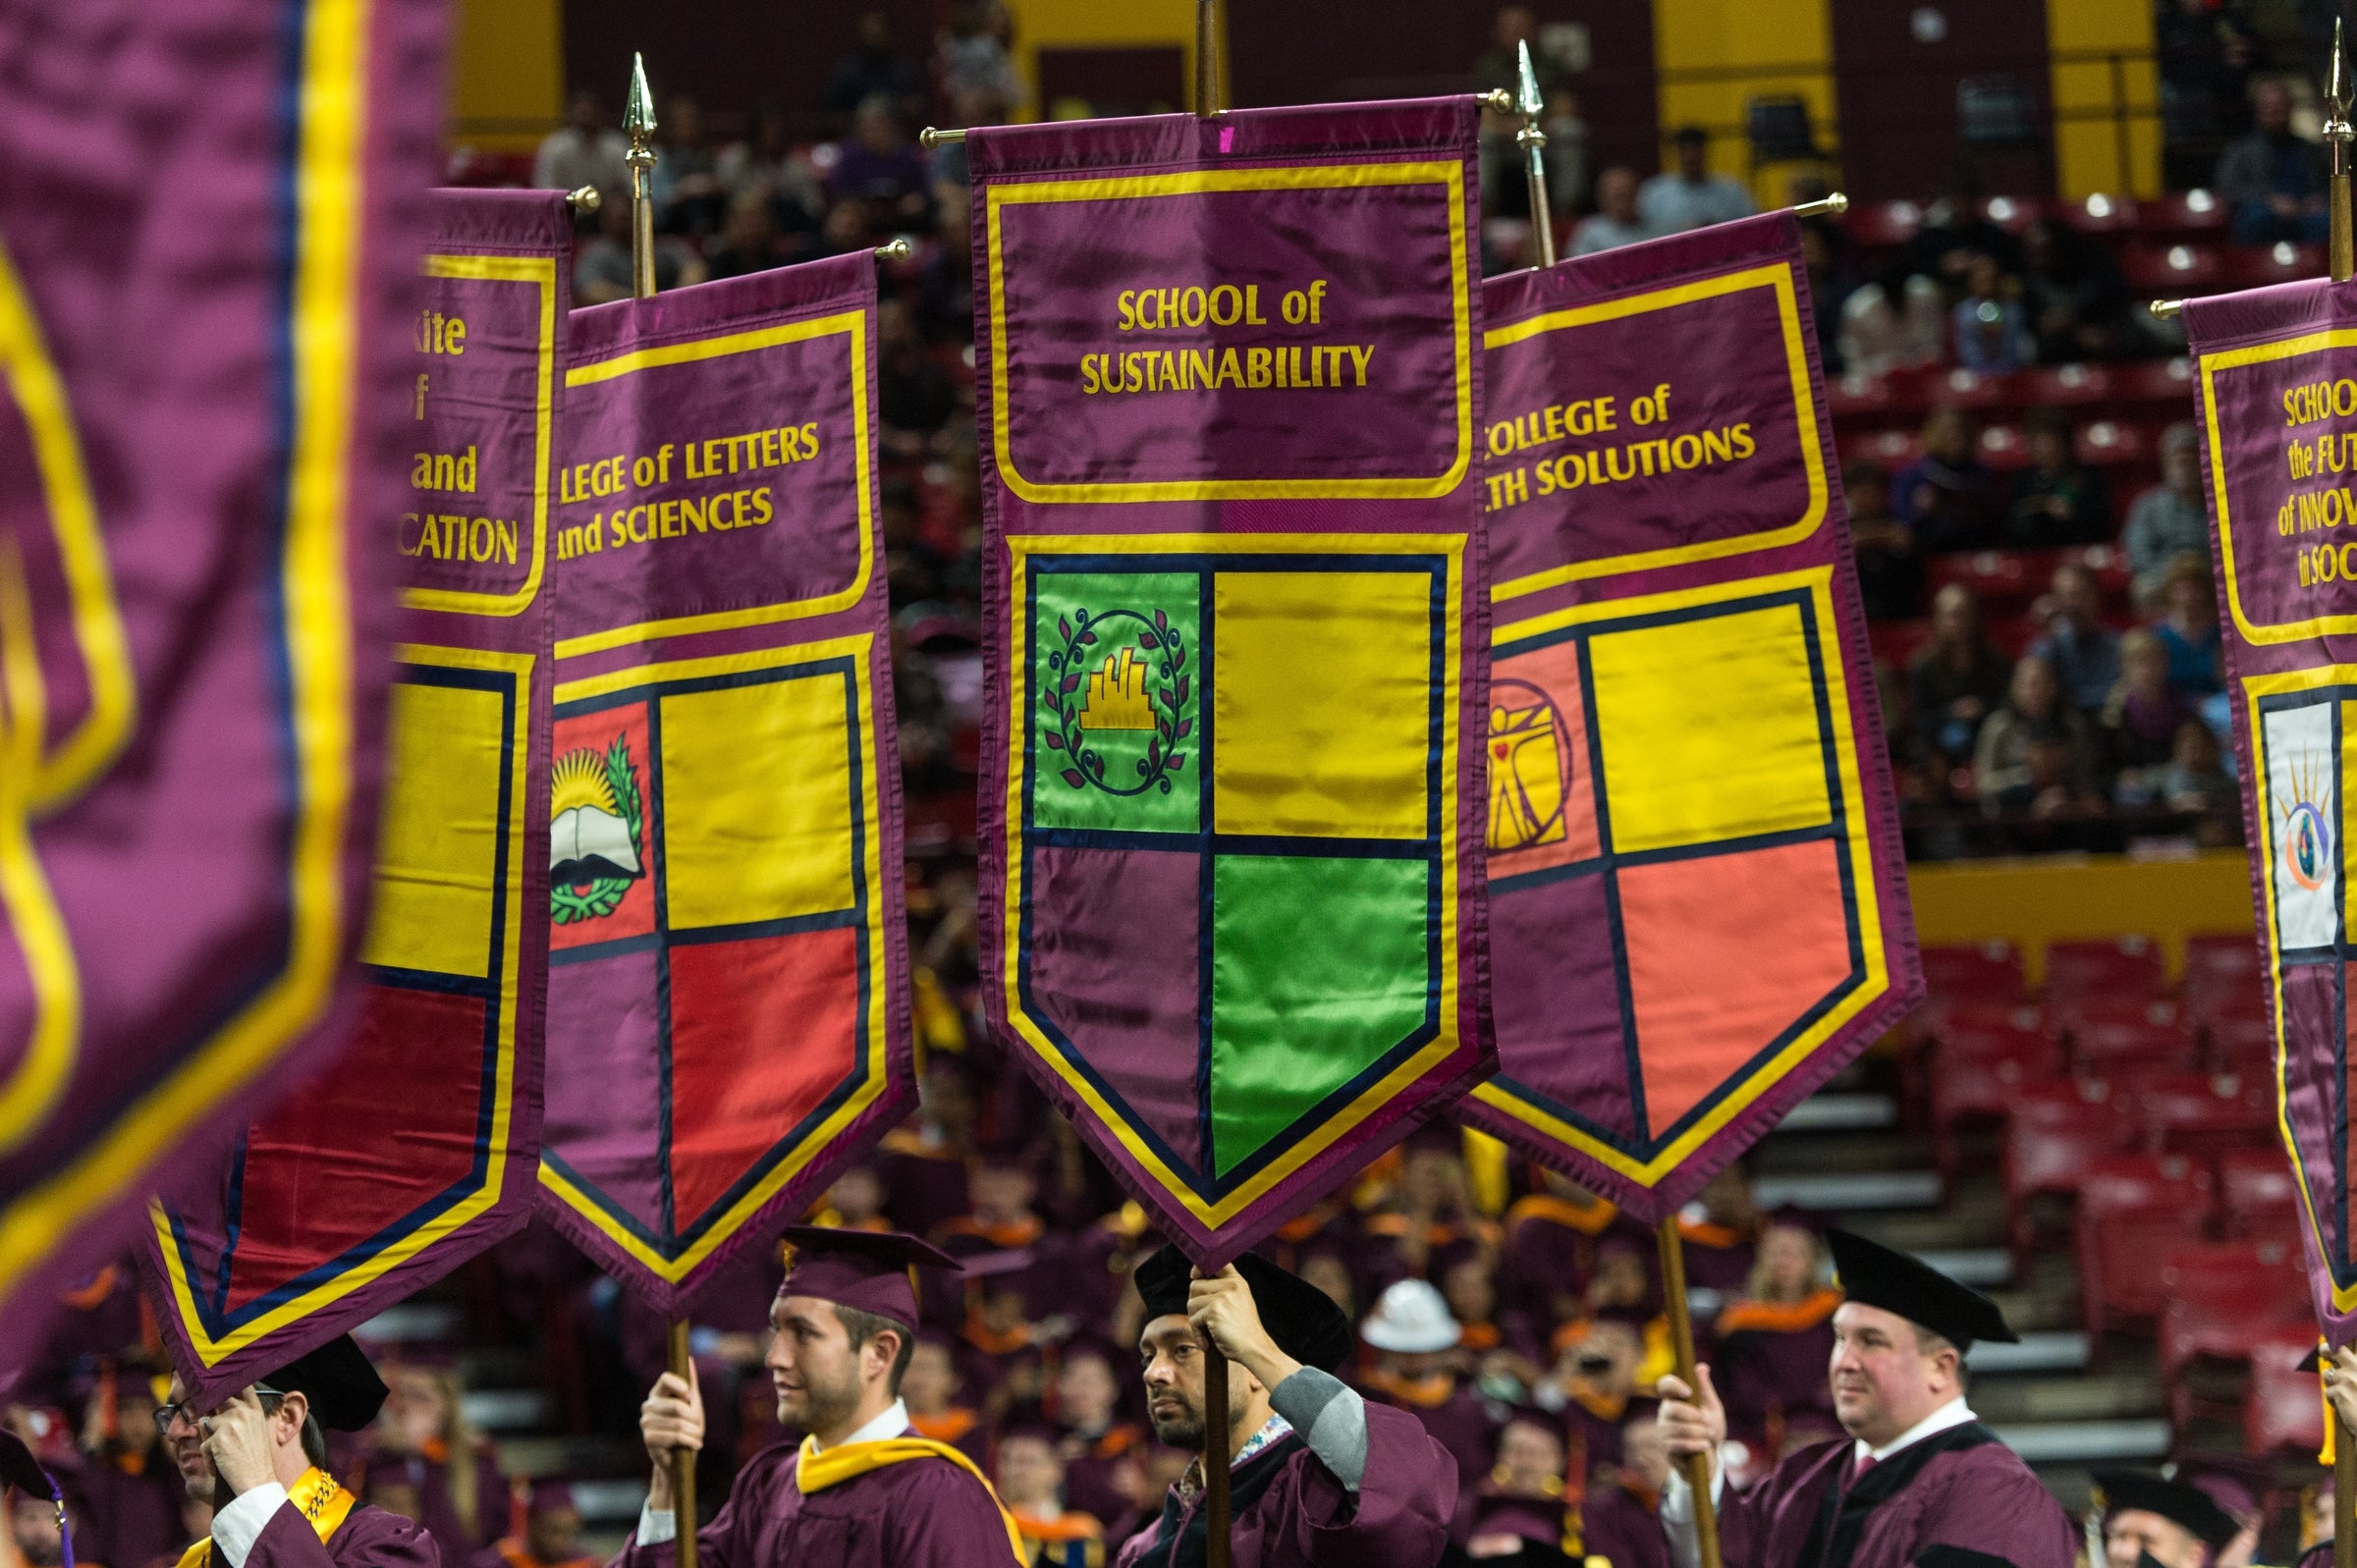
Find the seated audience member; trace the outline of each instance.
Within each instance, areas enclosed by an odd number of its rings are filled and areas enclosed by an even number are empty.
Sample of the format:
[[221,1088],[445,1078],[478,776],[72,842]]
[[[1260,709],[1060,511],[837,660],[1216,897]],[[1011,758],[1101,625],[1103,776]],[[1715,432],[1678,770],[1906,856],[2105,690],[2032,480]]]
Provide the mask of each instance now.
[[2029,363],[2035,351],[2015,282],[2006,276],[1994,256],[1976,252],[1966,264],[1964,293],[1951,311],[1951,332],[1955,361],[1962,368],[1988,374],[2006,374]]
[[1659,1521],[1660,1497],[1670,1475],[1671,1457],[1655,1417],[1652,1400],[1636,1402],[1622,1432],[1622,1463],[1590,1481],[1580,1505],[1583,1556],[1591,1562],[1600,1556],[1614,1568],[1670,1568],[1668,1541]]
[[1758,1257],[1742,1298],[1720,1313],[1715,1328],[1714,1378],[1727,1411],[1729,1437],[1752,1450],[1752,1470],[1761,1473],[1791,1448],[1839,1433],[1826,1371],[1834,1348],[1833,1314],[1842,1300],[1841,1293],[1824,1283],[1822,1246],[1815,1232],[1797,1218],[1785,1217],[1773,1222],[1760,1241]]
[[1463,1553],[1476,1560],[1535,1565],[1579,1564],[1584,1559],[1578,1490],[1566,1482],[1564,1446],[1553,1423],[1537,1412],[1519,1411],[1508,1418],[1499,1436],[1496,1462],[1475,1485],[1469,1476],[1460,1481],[1460,1498],[1453,1539]]
[[2156,633],[2139,627],[2120,638],[2121,676],[2100,711],[2100,726],[2106,748],[2106,765],[2115,773],[2114,799],[2121,806],[2151,805],[2161,797],[2160,776],[2174,756],[2178,729],[2196,716],[2193,701],[2168,684],[2168,656]]
[[2188,812],[2220,812],[2232,809],[2239,796],[2235,779],[2225,771],[2217,734],[2199,719],[2189,719],[2180,725],[2173,741],[2170,760],[2159,771],[2156,787],[2161,802],[2173,810]]
[[2324,147],[2297,135],[2290,126],[2292,102],[2288,89],[2278,81],[2262,81],[2252,91],[2254,130],[2228,143],[2220,154],[2214,189],[2230,213],[2230,234],[2236,244],[2267,245],[2278,243],[2321,243],[2328,239],[2329,221],[2326,205],[2328,163]]
[[1707,1291],[1723,1302],[1738,1295],[1752,1271],[1763,1219],[1753,1199],[1750,1184],[1739,1162],[1723,1168],[1707,1182],[1693,1203],[1701,1210],[1700,1217],[1679,1219],[1689,1297]]
[[1671,235],[1748,216],[1757,209],[1751,194],[1737,180],[1709,173],[1707,166],[1709,136],[1701,127],[1689,125],[1678,129],[1671,136],[1675,167],[1645,181],[1637,196],[1641,221],[1656,235]]
[[1436,1441],[1456,1460],[1459,1475],[1479,1475],[1488,1468],[1490,1452],[1489,1421],[1479,1394],[1451,1371],[1460,1331],[1439,1291],[1425,1280],[1409,1278],[1391,1284],[1361,1326],[1361,1339],[1378,1354],[1375,1367],[1363,1375],[1359,1386],[1366,1397],[1413,1414]]
[[156,1399],[152,1373],[141,1363],[103,1372],[90,1393],[82,1432],[82,1467],[73,1484],[93,1516],[92,1530],[76,1541],[78,1560],[137,1568],[166,1553],[176,1558],[187,1541],[180,1529],[186,1487],[155,1424]]
[[994,1479],[1001,1500],[1014,1520],[1033,1564],[1046,1568],[1099,1568],[1105,1559],[1103,1522],[1086,1512],[1066,1509],[1064,1497],[1065,1467],[1052,1429],[1032,1422],[1013,1425],[999,1438]]
[[1120,1408],[1121,1386],[1113,1369],[1116,1363],[1111,1350],[1091,1339],[1076,1339],[1064,1348],[1055,1383],[1056,1412],[1063,1431],[1058,1450],[1065,1464],[1065,1499],[1069,1506],[1109,1523],[1124,1515],[1135,1486],[1133,1475],[1147,1433],[1138,1423],[1124,1420]]
[[2171,1479],[2194,1487],[2206,1493],[2237,1525],[2237,1536],[2216,1553],[2212,1568],[2252,1568],[2267,1516],[2266,1500],[2276,1485],[2272,1460],[2260,1456],[2186,1454],[2177,1464]]
[[2205,1492],[2192,1485],[2166,1480],[2155,1472],[2101,1470],[2094,1472],[2094,1495],[2103,1517],[2103,1538],[2110,1568],[2138,1568],[2147,1556],[2163,1568],[2214,1568],[2215,1554],[2232,1541],[2240,1527]]
[[2024,433],[2029,464],[2016,475],[2005,530],[2006,544],[2026,550],[2110,542],[2115,529],[2108,490],[2100,470],[2075,460],[2071,422],[2057,408],[2033,409],[2025,420]]
[[1341,1240],[1321,1237],[1303,1245],[1299,1255],[1298,1272],[1355,1320],[1356,1316],[1356,1284],[1345,1256],[1346,1250]]
[[1464,1256],[1495,1257],[1499,1242],[1499,1227],[1480,1214],[1472,1200],[1462,1151],[1462,1134],[1454,1124],[1440,1123],[1417,1130],[1400,1150],[1399,1177],[1382,1210],[1367,1217],[1362,1227],[1368,1243],[1361,1267],[1369,1290],[1378,1293],[1398,1277],[1441,1278],[1452,1264]]
[[1981,622],[1978,602],[1966,586],[1951,582],[1933,598],[1932,636],[1910,661],[1908,671],[1909,696],[1923,739],[1930,751],[1953,769],[1972,760],[1979,731],[1993,709],[2003,700],[2010,678],[2011,664],[1988,636]]
[[2161,618],[2151,627],[2167,655],[2169,683],[2175,689],[2197,700],[2221,689],[2220,638],[2215,590],[2205,559],[2186,555],[2170,568],[2163,593]]
[[923,223],[928,217],[928,186],[924,159],[904,132],[896,105],[880,93],[863,101],[853,115],[852,135],[845,140],[827,182],[831,198],[836,202],[854,201],[865,205],[888,228]]
[[1870,621],[1904,621],[1916,615],[1924,580],[1923,561],[1915,549],[1912,530],[1891,512],[1890,472],[1880,463],[1859,460],[1843,469],[1843,488],[1850,514],[1850,531],[1863,603]]
[[386,1484],[392,1484],[395,1471],[416,1488],[421,1507],[409,1515],[433,1537],[447,1563],[465,1563],[505,1534],[508,1518],[506,1487],[491,1445],[478,1440],[466,1418],[456,1370],[411,1359],[388,1360],[380,1370],[389,1391],[373,1431],[374,1466],[384,1468]]
[[1568,250],[1570,257],[1584,256],[1650,239],[1654,236],[1638,215],[1637,196],[1639,182],[1634,170],[1618,165],[1604,169],[1596,181],[1597,212],[1579,221],[1571,236]]
[[879,444],[893,458],[921,459],[946,443],[948,426],[958,409],[957,395],[945,372],[926,352],[907,302],[889,297],[879,304],[876,311],[878,413],[883,428]]
[[884,1215],[904,1233],[923,1235],[969,1211],[967,1162],[972,1157],[977,1113],[973,1071],[962,1056],[944,1053],[929,1055],[920,1084],[919,1109],[911,1119],[883,1137],[874,1162],[888,1192]]
[[1844,234],[1834,221],[1814,217],[1799,222],[1800,245],[1813,307],[1812,323],[1825,375],[1831,379],[1847,369],[1841,353],[1840,337],[1847,299],[1861,286]]
[[581,1518],[571,1483],[544,1481],[532,1485],[521,1533],[506,1537],[475,1559],[478,1568],[595,1568],[597,1559],[580,1549]]
[[709,275],[716,280],[742,276],[779,265],[784,258],[778,252],[776,224],[770,199],[758,191],[747,191],[731,198],[718,243],[709,250],[707,260]]
[[1646,1354],[1642,1320],[1632,1321],[1634,1314],[1615,1314],[1564,1326],[1558,1335],[1559,1360],[1533,1393],[1540,1407],[1562,1411],[1573,1477],[1582,1485],[1600,1471],[1621,1463],[1621,1433],[1641,1385],[1639,1376]]
[[627,212],[630,179],[627,158],[630,142],[621,133],[606,126],[601,102],[595,90],[576,90],[569,100],[566,123],[543,139],[536,151],[532,184],[538,189],[571,190],[584,187],[597,188],[606,205],[621,204]]
[[[60,1531],[55,1500],[24,1489],[0,1488],[8,1506],[9,1543],[20,1568],[62,1568],[66,1561],[64,1534]],[[96,1539],[89,1510],[73,1487],[60,1483],[65,1491],[66,1527],[75,1543],[77,1563],[86,1568],[103,1568],[98,1559],[84,1554]]]
[[953,1446],[980,1464],[986,1455],[988,1432],[977,1410],[957,1400],[963,1379],[950,1340],[933,1330],[920,1330],[902,1379],[901,1397],[907,1409],[910,1427],[918,1435]]
[[2065,697],[2075,706],[2088,713],[2100,712],[2108,701],[2120,678],[2119,639],[2102,624],[2100,591],[2094,573],[2078,562],[2066,561],[2055,570],[2047,598],[2050,608],[2043,634],[2026,651],[2049,661],[2061,682]]
[[1550,1169],[1540,1169],[1541,1189],[1512,1203],[1503,1223],[1506,1240],[1498,1273],[1501,1326],[1509,1341],[1528,1354],[1550,1354],[1545,1347],[1558,1325],[1585,1316],[1583,1294],[1595,1266],[1596,1249],[1602,1236],[1623,1222],[1616,1206]]
[[[2015,665],[2006,700],[1982,728],[1975,750],[1975,784],[1986,810],[2051,815],[2093,791],[2093,745],[2084,717],[2064,700],[2053,665],[2041,656],[2027,655]],[[2059,748],[2062,778],[2052,777],[2056,759],[2052,750],[2040,753],[2038,747]]]
[[657,133],[657,157],[648,182],[655,208],[656,227],[660,232],[704,238],[719,228],[728,195],[718,174],[716,152],[706,144],[699,105],[683,94],[669,101]]
[[2139,609],[2152,614],[2164,598],[2169,570],[2186,554],[2207,559],[2209,526],[2203,492],[2197,432],[2190,422],[2179,422],[2164,432],[2159,445],[2163,483],[2143,492],[2131,506],[2120,538],[2132,574],[2132,594]]
[[888,1232],[893,1227],[883,1214],[886,1192],[883,1178],[873,1164],[861,1163],[845,1168],[836,1178],[810,1222],[824,1227]]
[[1899,472],[1892,484],[1892,505],[1898,516],[1910,525],[1917,547],[1932,555],[1989,548],[1999,540],[2001,512],[1994,495],[1994,479],[1977,456],[1977,431],[1970,414],[1957,406],[1935,408],[1921,429],[1922,456]]
[[2107,246],[2084,236],[2059,219],[2040,217],[2023,230],[2023,301],[2040,363],[2119,357],[2134,346],[2129,293],[2123,276]]

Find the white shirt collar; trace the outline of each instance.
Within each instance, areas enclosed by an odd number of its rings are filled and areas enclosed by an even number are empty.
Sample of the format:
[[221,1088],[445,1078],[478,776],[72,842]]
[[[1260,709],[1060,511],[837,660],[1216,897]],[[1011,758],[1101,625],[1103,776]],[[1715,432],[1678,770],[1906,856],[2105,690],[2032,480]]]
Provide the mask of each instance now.
[[1870,1457],[1878,1463],[1898,1451],[1937,1433],[1978,1420],[1960,1393],[1956,1398],[1945,1405],[1887,1444],[1871,1449],[1862,1438],[1853,1443],[1853,1458]]
[[[900,1436],[911,1427],[904,1401],[896,1398],[889,1408],[848,1435],[839,1446],[882,1440]],[[826,1447],[813,1434],[811,1440],[815,1451],[824,1451]]]

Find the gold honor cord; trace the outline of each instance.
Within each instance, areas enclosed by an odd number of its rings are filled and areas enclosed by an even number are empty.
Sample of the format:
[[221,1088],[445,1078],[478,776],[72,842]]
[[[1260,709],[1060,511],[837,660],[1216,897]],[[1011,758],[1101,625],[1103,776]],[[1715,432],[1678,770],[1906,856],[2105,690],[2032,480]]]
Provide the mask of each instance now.
[[0,1081],[0,1156],[13,1152],[39,1127],[69,1081],[78,1053],[82,1021],[80,978],[66,926],[32,845],[29,830],[30,786],[35,784],[45,710],[29,592],[16,539],[0,533],[0,913],[27,969],[32,1006],[32,1027],[15,1071]]

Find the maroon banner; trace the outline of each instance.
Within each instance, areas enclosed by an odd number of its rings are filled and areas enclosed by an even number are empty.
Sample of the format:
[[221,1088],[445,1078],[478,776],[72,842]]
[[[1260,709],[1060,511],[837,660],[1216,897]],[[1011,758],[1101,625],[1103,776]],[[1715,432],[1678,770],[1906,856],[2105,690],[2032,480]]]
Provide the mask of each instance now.
[[575,320],[554,527],[558,674],[549,788],[551,960],[543,1212],[657,1312],[677,1318],[741,1249],[769,1241],[913,1106],[898,761],[875,460],[875,263],[864,253],[579,311]]
[[2193,353],[2226,685],[2243,792],[2245,824],[2275,1041],[2279,1125],[2303,1194],[2305,1246],[2319,1318],[2335,1345],[2357,1336],[2357,1258],[2352,1255],[2350,1197],[2349,964],[2345,786],[2357,731],[2357,289],[2315,281],[2186,302],[2183,316]]
[[1178,1245],[1216,1268],[1338,1187],[1491,1069],[1481,863],[1486,579],[1474,449],[1479,399],[1473,101],[1461,98],[981,130],[969,134],[985,461],[987,681],[981,831],[986,1010],[1001,1037]]
[[197,1398],[242,1387],[435,1279],[529,1220],[535,1202],[547,940],[546,795],[531,783],[546,776],[552,655],[545,566],[569,301],[572,215],[557,192],[440,191],[420,266],[424,286],[408,330],[411,371],[395,406],[411,439],[407,504],[369,530],[369,546],[400,561],[405,610],[396,647],[373,908],[357,1025],[337,1065],[255,1119],[214,1183],[158,1202],[147,1251],[145,1280],[172,1357]]
[[94,0],[27,0],[0,17],[0,139],[10,150],[0,180],[0,1370],[41,1348],[39,1325],[63,1284],[126,1250],[148,1193],[210,1169],[247,1116],[343,1045],[337,1007],[367,898],[396,558],[374,547],[379,519],[398,512],[409,449],[399,397],[422,193],[439,153],[440,8],[420,0],[192,0],[162,8]]
[[1922,998],[1900,839],[1793,217],[1778,213],[1489,281],[1485,289],[1485,471],[1494,574],[1488,852],[1493,978],[1501,1071],[1467,1099],[1471,1121],[1652,1222],[1667,1217]]

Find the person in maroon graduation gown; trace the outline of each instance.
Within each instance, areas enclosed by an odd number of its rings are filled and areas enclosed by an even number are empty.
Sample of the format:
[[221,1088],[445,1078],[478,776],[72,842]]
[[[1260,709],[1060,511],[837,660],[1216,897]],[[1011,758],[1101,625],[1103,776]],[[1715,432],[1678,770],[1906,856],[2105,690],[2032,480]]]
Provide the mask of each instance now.
[[2101,1469],[2093,1474],[2092,1503],[2103,1522],[2105,1554],[2111,1568],[2135,1568],[2148,1555],[2163,1568],[2212,1568],[2218,1553],[2239,1533],[2239,1524],[2207,1493],[2189,1483],[2168,1480],[2154,1472]]
[[[782,1425],[808,1433],[799,1445],[774,1444],[740,1469],[724,1505],[696,1534],[699,1568],[987,1568],[1024,1560],[1014,1527],[982,1473],[955,1447],[915,1435],[898,1389],[914,1345],[918,1307],[909,1271],[919,1266],[955,1271],[956,1263],[913,1236],[795,1226],[785,1233],[796,1254],[770,1313],[773,1335],[766,1357]],[[653,1465],[651,1491],[632,1539],[615,1560],[617,1568],[663,1568],[674,1561],[677,1528],[670,1461],[677,1448],[700,1449],[705,1420],[696,1381],[664,1374],[641,1406],[640,1431]]]
[[[1250,1254],[1204,1279],[1176,1247],[1166,1247],[1138,1267],[1134,1278],[1145,1312],[1139,1344],[1151,1420],[1162,1442],[1200,1455],[1205,1445],[1204,1344],[1214,1345],[1228,1360],[1233,1568],[1429,1568],[1441,1557],[1457,1501],[1457,1465],[1411,1415],[1367,1402],[1332,1375],[1353,1353],[1351,1324],[1328,1295],[1301,1278]],[[1124,1543],[1117,1568],[1201,1568],[1207,1557],[1200,1456],[1168,1494],[1160,1519]]]
[[374,1420],[387,1395],[386,1386],[351,1336],[342,1336],[301,1357],[207,1413],[191,1407],[178,1378],[157,1417],[192,1500],[213,1500],[215,1511],[210,1534],[184,1552],[180,1568],[441,1568],[443,1559],[433,1539],[412,1521],[358,1501],[330,1475],[324,1430],[360,1432]]
[[[1847,1299],[1835,1315],[1830,1374],[1836,1413],[1847,1436],[1794,1450],[1745,1494],[1723,1490],[1721,1476],[1712,1477],[1724,1556],[1728,1568],[1986,1568],[2000,1561],[2021,1568],[2071,1568],[2078,1543],[2067,1516],[2027,1466],[1977,1420],[1965,1400],[1962,1360],[1974,1341],[2017,1342],[1995,1303],[1910,1257],[1837,1228],[1827,1233]],[[1717,1454],[1726,1437],[1726,1414],[1705,1367],[1697,1367],[1699,1391],[1672,1377],[1662,1379],[1659,1423],[1672,1455]],[[1692,1495],[1682,1477],[1672,1477],[1661,1510],[1674,1564],[1688,1568],[1699,1560]]]

